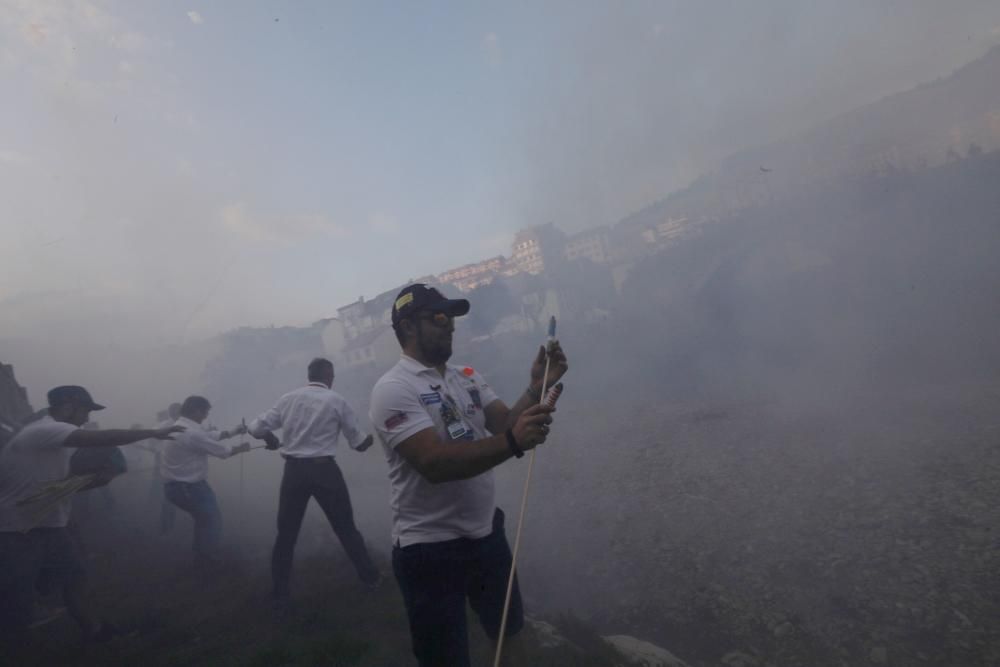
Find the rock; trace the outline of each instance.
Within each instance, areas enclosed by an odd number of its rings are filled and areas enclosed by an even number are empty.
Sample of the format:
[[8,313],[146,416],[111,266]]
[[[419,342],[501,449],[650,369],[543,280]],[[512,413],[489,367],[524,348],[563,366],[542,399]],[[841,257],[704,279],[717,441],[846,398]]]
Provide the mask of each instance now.
[[773,629],[773,633],[776,638],[781,638],[788,635],[793,631],[794,627],[791,623],[786,621],[778,625]]
[[874,664],[886,664],[888,659],[887,651],[886,647],[875,647],[871,649],[869,656],[870,661]]
[[626,635],[610,635],[602,638],[626,658],[636,664],[645,667],[689,667],[686,663],[664,649],[648,642]]
[[757,659],[747,654],[740,651],[731,651],[722,657],[721,662],[727,667],[758,667],[760,664]]
[[526,618],[527,623],[536,636],[539,646],[546,649],[557,648],[569,644],[568,640],[552,625],[544,621]]

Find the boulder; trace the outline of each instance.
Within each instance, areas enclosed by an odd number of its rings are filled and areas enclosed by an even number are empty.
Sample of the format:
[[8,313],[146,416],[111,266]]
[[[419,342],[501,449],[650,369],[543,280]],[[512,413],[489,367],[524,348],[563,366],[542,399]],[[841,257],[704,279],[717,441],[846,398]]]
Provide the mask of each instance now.
[[668,651],[651,643],[626,635],[611,635],[602,637],[609,644],[634,665],[640,665],[644,667],[688,667],[687,663],[678,658]]

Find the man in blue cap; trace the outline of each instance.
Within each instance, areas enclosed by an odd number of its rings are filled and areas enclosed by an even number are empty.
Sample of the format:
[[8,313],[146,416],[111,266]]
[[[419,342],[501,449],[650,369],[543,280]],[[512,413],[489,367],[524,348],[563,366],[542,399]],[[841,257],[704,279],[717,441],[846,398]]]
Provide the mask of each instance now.
[[[470,661],[466,616],[466,603],[471,604],[489,638],[498,640],[512,556],[504,531],[504,513],[495,505],[493,468],[545,442],[553,408],[539,405],[547,353],[549,357],[548,383],[555,384],[569,367],[557,340],[546,351],[542,346],[531,366],[528,387],[512,407],[507,407],[476,370],[447,363],[451,356],[455,318],[467,314],[471,306],[466,299],[447,299],[435,288],[416,283],[400,291],[392,310],[392,324],[403,352],[399,362],[376,383],[371,396],[370,418],[387,458],[392,489],[393,535],[393,568],[407,609],[413,651],[421,667],[468,667]],[[516,634],[524,624],[521,597],[515,580],[505,637]]]
[[105,409],[82,386],[69,385],[57,387],[48,392],[48,415],[25,426],[0,452],[0,601],[0,639],[17,644],[22,642],[31,623],[36,582],[42,574],[49,581],[59,585],[68,611],[80,627],[86,640],[106,640],[113,634],[112,626],[98,621],[90,609],[83,566],[77,548],[66,529],[72,505],[72,496],[62,498],[40,516],[31,504],[21,502],[38,494],[46,485],[65,479],[70,474],[70,457],[77,448],[122,446],[148,439],[169,440],[171,435],[184,429],[177,426],[150,430],[86,430],[81,427],[89,421],[91,412]]

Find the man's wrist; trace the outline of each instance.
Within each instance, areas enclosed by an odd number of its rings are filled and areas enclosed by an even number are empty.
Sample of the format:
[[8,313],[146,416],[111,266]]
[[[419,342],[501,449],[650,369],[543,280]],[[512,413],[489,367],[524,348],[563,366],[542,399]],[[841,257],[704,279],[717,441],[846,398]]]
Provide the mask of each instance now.
[[508,448],[516,458],[520,458],[524,456],[524,452],[518,444],[513,434],[512,429],[508,428],[504,434],[506,439]]
[[525,391],[526,395],[531,399],[536,402],[541,401],[541,388],[536,388],[529,384]]

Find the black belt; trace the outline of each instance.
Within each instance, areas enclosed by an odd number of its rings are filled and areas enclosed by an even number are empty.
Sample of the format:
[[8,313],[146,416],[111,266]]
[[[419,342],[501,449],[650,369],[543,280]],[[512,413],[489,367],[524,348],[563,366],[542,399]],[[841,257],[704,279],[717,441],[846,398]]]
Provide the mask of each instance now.
[[334,460],[334,456],[304,457],[296,457],[283,454],[281,456],[288,462],[320,463],[333,462]]

